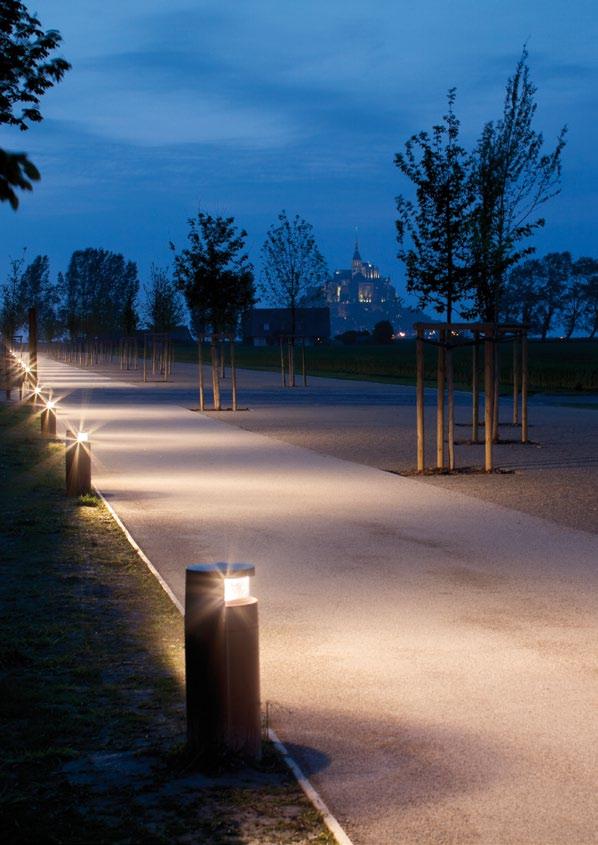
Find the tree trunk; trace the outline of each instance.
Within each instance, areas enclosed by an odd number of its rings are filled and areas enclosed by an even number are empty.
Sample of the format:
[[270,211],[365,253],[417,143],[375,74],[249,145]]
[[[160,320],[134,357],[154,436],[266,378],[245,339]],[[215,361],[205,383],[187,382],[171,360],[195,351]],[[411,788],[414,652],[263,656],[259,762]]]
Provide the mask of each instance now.
[[484,344],[484,362],[485,412],[485,471],[490,473],[493,469],[493,457],[492,434],[494,387],[495,380],[493,371],[494,369],[494,344],[491,337],[486,334]]
[[219,364],[218,355],[217,336],[213,334],[211,342],[211,367],[213,396],[213,409],[216,411],[221,411],[220,387],[219,378]]
[[279,339],[280,345],[280,355],[281,377],[281,385],[284,389],[286,386],[286,366],[284,356],[284,339],[281,335]]
[[37,331],[37,312],[35,308],[30,308],[28,312],[29,336],[29,365],[31,369],[31,380],[36,387],[38,383],[38,368],[37,364],[38,354]]
[[446,357],[444,345],[445,335],[444,329],[439,334],[440,345],[438,347],[437,374],[437,442],[436,446],[437,456],[437,469],[443,470],[445,466],[444,431],[445,382],[446,364]]
[[424,434],[424,352],[423,329],[417,328],[416,353],[416,370],[417,374],[416,393],[417,417],[417,469],[418,473],[423,473],[425,469]]
[[500,346],[498,342],[498,334],[495,330],[494,336],[495,340],[494,347],[494,389],[493,407],[492,430],[492,438],[494,443],[498,443],[500,438],[499,428],[500,416]]
[[291,387],[295,387],[296,385],[295,369],[294,356],[294,347],[295,339],[294,334],[289,341],[288,346],[288,354],[289,376],[289,382]]
[[231,336],[230,341],[230,361],[231,379],[232,401],[232,410],[237,412],[237,387],[236,370],[235,357],[234,336]]
[[527,332],[523,332],[521,340],[521,443],[527,443],[528,439],[528,409],[527,405],[528,401],[528,345]]
[[479,425],[479,333],[474,332],[474,344],[472,348],[472,443],[478,443]]
[[[451,473],[455,468],[455,452],[454,443],[455,425],[454,402],[454,384],[453,361],[453,349],[449,346],[446,351],[447,396],[448,432],[447,430],[448,444],[448,467]],[[449,330],[449,344],[450,342],[450,328]]]
[[512,421],[514,425],[517,425],[519,421],[519,380],[518,359],[517,350],[519,338],[516,334],[513,339],[513,365],[513,375],[512,379],[513,383],[513,410]]
[[204,380],[203,357],[203,336],[200,335],[198,339],[198,359],[199,403],[199,409],[201,413],[205,410],[205,397]]

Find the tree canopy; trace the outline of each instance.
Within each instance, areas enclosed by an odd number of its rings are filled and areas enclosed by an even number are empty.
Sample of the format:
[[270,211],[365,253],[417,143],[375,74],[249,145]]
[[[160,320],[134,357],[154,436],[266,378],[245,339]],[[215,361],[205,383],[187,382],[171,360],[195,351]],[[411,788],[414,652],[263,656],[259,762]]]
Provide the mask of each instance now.
[[71,338],[85,337],[114,336],[131,333],[136,323],[134,307],[139,285],[136,263],[132,261],[126,261],[122,254],[96,248],[87,248],[73,253],[63,281],[63,312],[64,322]]
[[598,260],[587,256],[574,260],[568,251],[559,253],[553,252],[539,258],[528,259],[512,269],[506,280],[501,301],[500,318],[506,322],[520,322],[528,326],[533,334],[538,334],[544,340],[558,324],[567,338],[584,328],[593,338],[598,330]]
[[459,123],[453,111],[455,90],[448,91],[449,108],[441,124],[411,137],[405,145],[405,151],[396,155],[395,163],[415,188],[415,198],[397,197],[397,239],[400,246],[398,257],[405,263],[408,289],[419,295],[421,307],[431,304],[451,321],[453,307],[458,304],[462,315],[493,322],[497,319],[508,271],[535,250],[527,241],[545,222],[537,210],[560,191],[561,160],[566,130],[561,129],[553,151],[544,152],[544,137],[534,127],[536,89],[530,78],[527,49],[524,48],[513,75],[507,81],[502,115],[499,120],[487,122],[473,151],[469,155],[459,143]]
[[405,144],[405,151],[395,155],[395,164],[416,188],[415,202],[403,196],[397,196],[397,239],[400,245],[398,256],[405,264],[408,291],[418,294],[421,308],[433,303],[437,312],[446,314],[447,321],[451,322],[454,308],[466,295],[471,285],[468,261],[468,219],[473,202],[466,150],[459,144],[459,121],[454,112],[455,88],[448,92],[448,111],[443,117],[443,123],[433,127],[431,135],[423,131],[411,137]]
[[291,333],[295,335],[296,319],[296,310],[301,299],[305,297],[315,288],[322,288],[328,276],[328,268],[315,240],[312,225],[297,214],[290,222],[284,209],[278,216],[278,224],[273,224],[269,229],[261,251],[262,265],[262,279],[260,287],[262,293],[273,298],[276,302],[291,309]]
[[146,305],[145,314],[148,325],[153,332],[162,333],[170,332],[180,324],[184,317],[183,306],[175,283],[165,270],[152,263],[150,270],[150,284],[146,291]]
[[538,208],[560,192],[561,158],[565,143],[566,126],[560,131],[555,148],[549,153],[543,152],[544,136],[533,127],[537,105],[535,100],[536,88],[530,80],[527,49],[524,48],[513,75],[507,82],[502,116],[497,122],[486,122],[472,158],[472,176],[476,202],[470,223],[471,235],[471,268],[475,294],[475,311],[485,320],[496,321],[507,270],[535,250],[526,242],[537,230],[545,225],[545,218],[536,216]]
[[214,216],[200,210],[195,218],[189,218],[188,246],[177,254],[175,244],[169,244],[174,253],[175,270],[174,274],[178,287],[183,293],[192,316],[194,328],[199,335],[203,334],[209,329],[215,334],[235,331],[241,314],[252,306],[255,300],[255,290],[253,268],[245,251],[247,232],[243,229],[237,230],[233,217]]

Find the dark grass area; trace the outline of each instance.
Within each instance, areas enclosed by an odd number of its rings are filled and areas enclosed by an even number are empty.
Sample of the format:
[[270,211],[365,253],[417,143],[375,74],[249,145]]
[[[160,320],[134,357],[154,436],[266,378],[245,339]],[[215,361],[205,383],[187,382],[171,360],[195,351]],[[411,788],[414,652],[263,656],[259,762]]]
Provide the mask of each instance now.
[[[337,345],[306,347],[306,361],[308,372],[314,375],[368,379],[409,384],[415,384],[415,341],[406,339],[387,346],[372,346],[366,345],[344,346]],[[598,341],[575,340],[571,341],[531,341],[529,345],[529,369],[530,389],[537,391],[598,391]],[[280,368],[280,352],[278,347],[253,347],[237,345],[236,352],[238,366],[253,369],[276,370]],[[471,379],[471,348],[454,351],[455,380],[460,387],[469,386]],[[504,344],[501,348],[501,380],[504,386],[512,384],[512,347]],[[425,355],[425,378],[428,383],[435,383],[435,348],[426,344]],[[176,347],[176,360],[196,362],[197,349],[190,345]],[[300,358],[297,354],[297,367],[299,372]],[[203,360],[208,361],[207,348]]]
[[332,842],[319,817],[268,745],[261,766],[209,778],[196,772],[184,751],[183,637],[181,617],[124,538],[105,508],[93,496],[84,503],[66,499],[63,490],[64,446],[60,443],[43,443],[27,408],[0,404],[0,595],[2,610],[2,637],[0,645],[0,715],[3,731],[0,765],[0,827],[3,843],[281,843]]

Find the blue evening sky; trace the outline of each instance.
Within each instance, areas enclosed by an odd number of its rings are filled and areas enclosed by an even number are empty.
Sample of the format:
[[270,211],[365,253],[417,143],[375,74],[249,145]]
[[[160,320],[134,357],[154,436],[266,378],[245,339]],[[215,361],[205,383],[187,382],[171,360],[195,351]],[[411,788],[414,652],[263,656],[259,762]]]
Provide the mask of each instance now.
[[598,13],[595,0],[382,0],[369,4],[347,0],[87,0],[40,0],[35,8],[45,28],[59,28],[64,40],[62,52],[74,67],[42,100],[43,123],[24,133],[2,129],[0,146],[27,150],[44,178],[15,214],[3,203],[0,272],[3,277],[9,259],[27,245],[29,256],[49,253],[53,274],[65,268],[72,250],[94,245],[121,252],[138,263],[144,281],[152,261],[165,265],[170,262],[169,240],[184,246],[187,218],[199,208],[232,215],[249,232],[249,250],[256,265],[267,228],[282,208],[308,218],[331,269],[349,264],[357,225],[363,258],[378,264],[402,291],[403,270],[396,257],[394,196],[408,187],[392,162],[394,154],[412,133],[431,126],[443,115],[448,87],[458,88],[457,108],[466,145],[473,144],[484,122],[500,115],[505,84],[527,40],[532,77],[538,88],[536,124],[552,147],[561,124],[569,124],[561,195],[545,206],[546,228],[535,241],[539,252],[570,249],[574,255],[597,254],[596,219],[598,208],[598,49]]

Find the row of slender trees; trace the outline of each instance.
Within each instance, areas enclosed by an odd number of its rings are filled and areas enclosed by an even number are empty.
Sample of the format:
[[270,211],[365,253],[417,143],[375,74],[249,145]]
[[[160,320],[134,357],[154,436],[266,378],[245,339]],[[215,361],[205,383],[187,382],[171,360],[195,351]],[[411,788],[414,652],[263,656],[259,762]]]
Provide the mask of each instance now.
[[[15,335],[25,323],[28,307],[37,308],[41,339],[50,341],[57,337],[81,338],[110,337],[133,334],[140,322],[139,303],[140,284],[136,264],[120,254],[99,248],[87,248],[73,253],[66,271],[51,281],[48,256],[40,255],[27,264],[26,253],[11,261],[7,281],[1,286],[0,327],[6,336]],[[151,266],[149,284],[145,286],[141,316],[146,327],[155,332],[169,332],[184,320],[183,295],[196,335],[237,335],[241,315],[255,303],[257,291],[253,267],[245,250],[247,233],[235,225],[234,218],[200,212],[188,221],[187,245],[179,251],[171,242],[174,262],[173,272],[155,265]],[[316,243],[311,225],[298,215],[290,220],[283,210],[268,231],[262,250],[263,273],[260,291],[291,310],[291,334],[295,332],[295,312],[310,285],[324,285],[328,269]]]
[[57,338],[67,337],[71,339],[102,337],[115,337],[134,334],[142,319],[146,328],[158,332],[171,332],[184,318],[184,309],[175,285],[165,270],[152,265],[141,316],[138,312],[138,295],[140,286],[136,264],[119,254],[104,249],[89,248],[73,252],[66,273],[59,272],[56,279],[51,279],[48,255],[39,255],[27,264],[25,250],[20,257],[11,260],[7,280],[0,288],[0,330],[7,337],[17,334],[26,323],[28,308],[36,307],[40,339],[49,342]]

